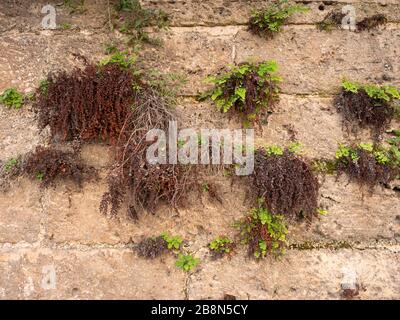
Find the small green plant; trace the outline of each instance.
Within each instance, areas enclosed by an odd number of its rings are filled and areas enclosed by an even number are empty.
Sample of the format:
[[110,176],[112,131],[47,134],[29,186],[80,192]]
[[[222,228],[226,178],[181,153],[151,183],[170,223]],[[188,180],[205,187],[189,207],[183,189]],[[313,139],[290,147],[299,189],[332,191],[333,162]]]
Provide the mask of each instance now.
[[336,168],[339,173],[346,173],[350,179],[355,181],[363,185],[368,185],[371,189],[378,184],[387,184],[392,180],[396,178],[400,171],[400,151],[398,145],[393,145],[389,148],[380,145],[369,143],[361,143],[355,146],[349,146],[340,144],[336,153]]
[[209,192],[209,188],[210,190],[209,185],[208,183],[204,183],[203,182],[202,187],[203,192]]
[[288,231],[284,221],[284,217],[281,215],[275,215],[271,213],[261,205],[256,209],[251,209],[249,213],[241,220],[235,223],[235,226],[240,230],[241,243],[249,245],[248,249],[249,255],[253,256],[258,259],[266,257],[268,253],[272,254],[274,257],[278,257],[285,252],[285,248],[287,244],[286,236]]
[[64,30],[68,30],[72,29],[72,25],[69,23],[64,23],[60,25],[59,28],[59,29]]
[[274,61],[266,61],[258,64],[252,63],[242,63],[238,65],[230,65],[228,71],[217,76],[208,77],[206,81],[213,84],[214,88],[206,92],[199,97],[200,99],[209,98],[216,104],[218,110],[224,113],[233,110],[242,116],[246,122],[259,122],[261,115],[271,110],[274,104],[278,99],[279,90],[278,83],[283,80],[276,74],[279,65]]
[[362,127],[368,127],[374,131],[376,139],[387,128],[394,117],[400,117],[400,105],[398,102],[400,99],[400,93],[398,89],[392,86],[388,85],[359,84],[359,83],[343,80],[342,85],[342,89],[335,98],[335,104],[338,109],[343,115],[344,122],[347,126],[352,123],[353,129],[357,129],[354,125]]
[[336,161],[331,159],[315,159],[312,164],[313,169],[315,172],[329,175],[333,175],[335,173],[336,169]]
[[141,5],[139,0],[119,0],[115,6],[116,14],[114,26],[121,32],[128,35],[130,38],[129,43],[134,47],[139,45],[143,42],[158,45],[160,44],[159,39],[151,38],[148,33],[144,29],[147,27],[155,27],[158,29],[164,29],[168,27],[168,16],[164,11],[156,9],[144,8]]
[[272,146],[267,146],[265,147],[266,153],[270,156],[274,155],[276,156],[280,156],[284,154],[284,149],[279,146],[275,145],[270,145]]
[[249,22],[249,30],[254,33],[258,35],[262,35],[268,38],[272,38],[274,35],[280,31],[281,27],[288,18],[295,13],[306,12],[310,10],[308,7],[301,5],[293,5],[289,4],[287,0],[281,0],[262,10],[255,10],[252,15]]
[[117,46],[113,43],[107,43],[105,46],[105,54],[110,55],[115,53],[119,51]]
[[170,235],[166,232],[165,232],[161,235],[166,242],[167,244],[167,248],[170,250],[174,250],[172,249],[178,250],[180,249],[182,242],[183,244],[183,239],[179,236],[172,236]]
[[44,173],[40,172],[37,172],[36,175],[36,179],[40,181],[41,182],[43,181],[45,176]]
[[186,272],[190,271],[191,270],[197,266],[200,262],[200,258],[196,258],[189,254],[188,255],[184,254],[179,254],[176,262],[176,266]]
[[398,89],[392,86],[386,85],[381,86],[369,84],[363,85],[345,80],[343,80],[342,84],[342,88],[347,92],[358,93],[359,91],[363,91],[370,97],[377,100],[383,100],[389,102],[395,99],[400,99],[400,93]]
[[63,5],[64,7],[69,9],[69,13],[71,14],[78,13],[76,14],[81,14],[85,12],[86,11],[85,4],[85,0],[64,0],[63,3]]
[[41,80],[39,84],[39,90],[41,94],[46,95],[47,95],[49,85],[49,81],[46,79],[42,80]]
[[20,160],[17,158],[11,158],[5,163],[4,168],[3,166],[5,172],[8,173],[16,167],[20,165]]
[[0,103],[10,108],[19,109],[22,107],[24,100],[24,96],[14,88],[9,88],[4,91],[0,96]]
[[327,210],[322,208],[318,208],[317,211],[318,214],[323,215],[323,216],[328,214],[328,211]]
[[99,66],[104,66],[110,64],[117,64],[121,67],[125,69],[129,69],[133,67],[136,61],[136,58],[129,55],[128,51],[124,51],[122,52],[117,50],[112,54],[99,62]]
[[223,236],[222,237],[218,237],[209,243],[208,248],[213,252],[220,255],[229,254],[231,254],[235,246],[234,241],[229,238],[230,237]]

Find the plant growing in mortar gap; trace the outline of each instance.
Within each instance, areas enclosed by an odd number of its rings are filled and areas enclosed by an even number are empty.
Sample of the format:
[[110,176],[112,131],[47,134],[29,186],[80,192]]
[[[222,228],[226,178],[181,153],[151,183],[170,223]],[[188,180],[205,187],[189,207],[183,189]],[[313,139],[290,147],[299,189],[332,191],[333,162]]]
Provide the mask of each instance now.
[[245,217],[235,223],[236,228],[238,228],[240,232],[240,238],[242,244],[248,245],[248,255],[254,257],[257,259],[263,258],[270,254],[275,257],[279,257],[280,255],[284,254],[287,243],[286,236],[288,231],[284,221],[284,217],[281,215],[271,214],[262,204],[263,201],[261,199],[259,208],[251,209]]
[[199,258],[195,258],[193,255],[189,254],[179,254],[176,262],[176,266],[186,272],[188,272],[193,269],[200,263],[200,259]]
[[230,112],[234,112],[240,115],[243,119],[246,125],[252,122],[260,123],[261,118],[266,112],[271,111],[278,98],[279,89],[278,84],[282,79],[276,73],[278,69],[278,64],[274,61],[266,61],[257,64],[248,62],[229,66],[229,70],[216,76],[207,77],[206,81],[213,84],[214,88],[201,95],[199,99],[210,98],[216,105],[218,110],[224,113]]
[[210,242],[208,246],[210,250],[213,254],[215,258],[218,258],[223,256],[232,254],[232,253],[236,246],[233,240],[226,236],[220,236]]
[[391,147],[387,148],[381,145],[369,143],[361,143],[355,146],[351,146],[340,144],[336,152],[336,169],[339,174],[343,173],[347,174],[350,180],[369,187],[371,191],[378,184],[386,185],[397,177],[400,172],[400,153],[398,141],[395,139],[391,141]]
[[139,46],[143,43],[148,43],[156,45],[160,44],[160,40],[151,37],[145,30],[146,27],[155,27],[158,29],[164,29],[168,27],[169,21],[168,15],[164,11],[157,9],[143,8],[141,5],[139,0],[119,0],[115,6],[114,23],[114,27],[119,29],[119,31],[129,36],[129,41],[128,43],[134,47]]
[[267,38],[272,38],[280,31],[281,27],[289,17],[295,13],[302,12],[306,12],[310,10],[308,7],[301,5],[289,4],[287,0],[281,0],[276,2],[270,6],[264,9],[260,10],[255,10],[251,16],[249,23],[249,29],[252,33],[263,36]]
[[380,86],[369,84],[364,85],[344,80],[342,84],[341,90],[335,98],[334,103],[338,110],[343,116],[344,124],[349,127],[356,131],[357,127],[364,128],[366,127],[371,129],[377,138],[388,126],[392,119],[400,116],[400,107],[399,103],[400,95],[399,91],[393,86],[385,85]]

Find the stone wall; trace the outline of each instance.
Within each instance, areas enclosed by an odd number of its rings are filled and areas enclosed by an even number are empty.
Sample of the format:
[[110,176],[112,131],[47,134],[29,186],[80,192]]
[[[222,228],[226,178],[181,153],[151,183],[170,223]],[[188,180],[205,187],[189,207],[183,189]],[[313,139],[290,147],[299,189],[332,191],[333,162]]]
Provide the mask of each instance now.
[[[37,183],[22,178],[14,182],[9,190],[0,194],[0,299],[103,299],[221,299],[227,294],[243,299],[339,299],[342,285],[350,282],[363,288],[358,297],[362,299],[400,299],[400,197],[396,188],[378,188],[373,195],[362,194],[358,186],[348,182],[346,178],[328,177],[321,181],[320,201],[330,212],[308,228],[303,225],[291,227],[290,240],[294,245],[281,260],[267,259],[258,263],[247,258],[243,250],[231,259],[212,260],[206,247],[208,242],[220,234],[233,235],[231,224],[250,208],[246,195],[247,187],[227,178],[213,177],[223,203],[215,202],[205,194],[177,212],[167,207],[161,207],[155,215],[145,215],[135,222],[124,216],[114,220],[99,214],[99,201],[106,187],[105,179],[111,159],[109,147],[89,144],[83,148],[84,160],[100,170],[99,181],[84,184],[81,189],[66,181],[48,189],[41,189]],[[162,1],[144,0],[143,5],[165,9],[172,17],[170,29],[157,35],[164,40],[163,48],[146,48],[149,63],[163,72],[184,74],[188,80],[180,95],[177,108],[184,126],[239,128],[240,124],[217,113],[209,102],[196,102],[195,94],[204,89],[203,78],[227,64],[242,61],[248,58],[277,60],[283,80],[280,104],[256,138],[261,142],[285,145],[291,139],[286,125],[292,124],[309,157],[333,156],[338,143],[356,139],[343,130],[340,118],[332,104],[332,96],[337,91],[343,77],[364,82],[381,82],[388,78],[393,85],[400,86],[400,4],[399,0],[339,1],[306,1],[312,11],[292,17],[280,34],[270,41],[249,34],[245,25],[252,8],[260,7],[269,1],[229,0],[190,0]],[[87,13],[70,15],[67,10],[58,7],[58,23],[70,23],[75,27],[70,30],[42,30],[40,9],[46,1],[5,0],[0,3],[0,91],[12,86],[29,93],[49,71],[61,68],[70,69],[76,64],[71,53],[81,53],[93,60],[104,58],[104,44],[114,39],[121,39],[122,35],[107,30],[107,1],[86,0]],[[0,161],[24,153],[47,140],[46,132],[39,132],[34,115],[29,105],[20,110],[0,109]],[[170,256],[150,261],[138,257],[132,248],[144,237],[156,235],[166,230],[180,235],[187,240],[186,247],[203,260],[194,272],[185,274],[174,266],[174,259]],[[349,3],[355,6],[358,19],[377,13],[385,13],[390,21],[385,27],[373,31],[357,33],[343,30],[320,32],[314,25],[328,13]],[[358,139],[370,140],[368,133],[362,133]]]

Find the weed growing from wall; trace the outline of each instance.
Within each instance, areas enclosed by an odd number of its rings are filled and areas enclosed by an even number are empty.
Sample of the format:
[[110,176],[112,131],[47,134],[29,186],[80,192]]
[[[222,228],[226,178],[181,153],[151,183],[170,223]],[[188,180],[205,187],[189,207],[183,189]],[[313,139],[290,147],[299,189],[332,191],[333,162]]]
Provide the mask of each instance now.
[[365,18],[356,24],[357,28],[358,31],[362,31],[375,29],[378,27],[387,23],[387,19],[385,15],[381,14],[377,14],[370,17]]
[[242,244],[248,245],[248,255],[257,259],[263,258],[269,255],[276,257],[278,257],[284,253],[287,245],[286,236],[288,231],[284,221],[284,217],[281,215],[271,214],[267,209],[261,206],[259,208],[253,209],[242,219],[235,223],[240,232],[240,238]]
[[93,168],[89,168],[82,164],[74,153],[61,151],[51,147],[49,148],[38,146],[34,151],[27,154],[22,167],[22,172],[31,178],[40,182],[42,186],[46,187],[53,183],[58,179],[71,179],[80,186],[85,177],[93,177],[95,172]]
[[199,97],[202,98],[211,98],[216,105],[218,110],[224,113],[230,112],[239,114],[246,124],[254,122],[260,123],[263,115],[272,110],[275,103],[278,99],[278,92],[279,94],[278,84],[282,79],[276,75],[278,68],[277,62],[272,61],[266,61],[258,64],[248,63],[243,63],[236,66],[230,66],[229,70],[218,75],[207,78],[207,81],[213,84],[214,88]]
[[144,29],[148,27],[155,27],[158,29],[164,29],[168,27],[168,16],[163,10],[155,9],[143,8],[138,0],[120,0],[115,4],[114,27],[129,37],[129,44],[133,46],[139,45],[142,43],[161,44],[159,40],[151,37]]
[[304,219],[308,222],[311,222],[312,218],[317,215],[319,183],[314,173],[311,162],[287,149],[283,149],[274,145],[273,147],[262,148],[255,150],[255,168],[252,177],[254,184],[255,191],[259,197],[263,199],[266,207],[271,212],[284,215],[290,219],[299,220]]
[[342,88],[340,92],[336,97],[334,101],[336,107],[343,116],[344,124],[356,131],[358,127],[371,129],[377,137],[384,131],[395,116],[400,114],[400,105],[398,104],[400,97],[399,91],[393,86],[362,85],[357,83],[350,82],[345,80],[342,84]]
[[232,255],[234,250],[235,250],[236,245],[233,240],[226,236],[220,236],[211,241],[208,246],[211,252],[214,259],[222,258],[222,257],[227,255],[228,256]]
[[252,15],[249,21],[249,30],[253,33],[268,38],[272,38],[280,31],[281,27],[289,17],[296,13],[309,11],[308,7],[301,5],[293,5],[289,4],[287,0],[281,0],[264,9],[260,10],[255,10]]
[[127,117],[131,112],[134,95],[134,90],[133,86],[134,76],[131,70],[126,70],[128,62],[112,59],[99,66],[90,63],[84,60],[84,67],[74,69],[70,74],[62,71],[50,74],[46,80],[46,91],[42,92],[44,87],[40,87],[37,92],[37,98],[33,105],[34,109],[38,114],[40,128],[50,126],[52,136],[54,140],[61,141],[104,142],[115,145],[120,138],[121,131]]
[[163,237],[161,236],[157,236],[159,237],[152,237],[144,239],[138,244],[137,249],[138,255],[141,257],[149,259],[155,259],[155,258],[160,256],[164,253],[167,252],[167,244]]
[[392,144],[390,148],[386,148],[382,146],[369,143],[361,143],[355,146],[340,145],[336,153],[336,169],[339,174],[343,173],[347,174],[350,180],[362,185],[368,186],[371,190],[379,184],[386,185],[397,177],[400,172],[400,153],[398,141],[391,141]]
[[13,88],[9,88],[4,91],[0,96],[0,104],[2,104],[8,107],[8,108],[19,109],[21,108],[24,102],[24,97],[17,89]]
[[346,15],[340,11],[331,11],[325,16],[323,20],[317,23],[317,28],[322,31],[325,31],[330,32],[336,29],[340,29],[341,27],[342,21],[343,19]]

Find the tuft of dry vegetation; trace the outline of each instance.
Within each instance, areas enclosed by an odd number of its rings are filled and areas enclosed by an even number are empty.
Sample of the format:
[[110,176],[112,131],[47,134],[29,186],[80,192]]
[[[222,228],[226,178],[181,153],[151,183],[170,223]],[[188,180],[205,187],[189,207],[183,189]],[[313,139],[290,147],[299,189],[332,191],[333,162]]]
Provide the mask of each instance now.
[[191,167],[179,165],[159,164],[149,164],[146,158],[147,147],[157,141],[146,141],[146,135],[152,128],[167,131],[169,121],[175,118],[170,109],[171,98],[161,94],[159,89],[154,87],[135,69],[134,60],[123,53],[116,51],[98,65],[91,64],[83,56],[76,56],[84,62],[83,68],[76,68],[71,73],[60,72],[49,75],[48,79],[42,83],[36,94],[34,108],[38,114],[40,127],[50,126],[53,140],[74,141],[79,145],[85,142],[95,142],[100,141],[111,144],[115,149],[115,162],[108,176],[108,190],[103,196],[99,209],[105,214],[116,215],[125,199],[130,197],[129,214],[136,219],[139,212],[144,210],[153,210],[160,201],[166,201],[176,208],[182,197],[195,182],[195,176]]
[[139,256],[142,257],[149,259],[155,259],[155,258],[160,256],[167,251],[167,243],[162,236],[157,237],[143,239],[137,246],[137,251]]
[[269,211],[278,214],[282,214],[291,219],[299,220],[304,219],[309,222],[317,215],[319,183],[313,172],[313,168],[311,163],[287,149],[285,150],[276,147],[267,149],[262,148],[255,151],[255,165],[253,179],[256,192],[258,197],[262,198]]
[[85,142],[108,142],[115,145],[120,138],[120,134],[127,118],[131,112],[131,107],[133,103],[134,89],[132,85],[134,80],[133,72],[124,68],[119,63],[111,63],[101,66],[90,64],[85,58],[80,57],[84,62],[84,68],[76,68],[71,73],[61,72],[50,74],[47,79],[45,89],[39,87],[36,98],[33,106],[39,117],[39,126],[43,128],[49,125],[53,139],[61,141],[70,141],[77,140]]
[[345,14],[340,11],[331,11],[325,16],[323,20],[317,23],[317,28],[322,31],[325,31],[329,32],[335,29],[339,29],[341,26],[342,20],[345,16]]
[[22,172],[32,178],[40,181],[42,186],[46,187],[53,183],[58,179],[71,179],[80,186],[85,176],[93,176],[94,172],[94,168],[89,168],[83,165],[77,158],[76,154],[71,152],[66,152],[49,147],[38,146],[34,151],[27,154],[22,167]]
[[348,175],[349,179],[363,186],[368,186],[372,192],[374,187],[380,184],[386,185],[397,177],[400,172],[400,154],[398,148],[392,148],[387,150],[380,146],[367,143],[362,143],[356,146],[350,146],[340,145],[336,153],[336,169],[339,174],[344,173]]
[[377,14],[370,17],[365,18],[356,24],[357,28],[358,31],[362,31],[375,29],[376,28],[387,23],[387,19],[385,15],[383,14]]
[[149,164],[146,158],[147,147],[156,141],[146,141],[146,135],[148,131],[155,128],[167,131],[168,122],[174,118],[170,111],[166,98],[160,95],[152,87],[145,87],[135,95],[133,112],[127,119],[121,135],[127,138],[119,143],[115,165],[111,171],[108,179],[109,189],[104,195],[99,209],[105,214],[109,212],[113,215],[117,214],[124,200],[128,189],[130,196],[130,214],[134,217],[143,210],[154,210],[159,201],[165,201],[176,208],[184,196],[195,183],[195,175],[193,167],[176,164]]
[[343,81],[341,92],[335,97],[334,103],[338,110],[343,116],[344,125],[356,132],[358,127],[363,128],[370,128],[377,137],[386,129],[398,111],[398,107],[394,101],[400,99],[400,94],[395,87],[387,86],[361,85],[347,81]]

